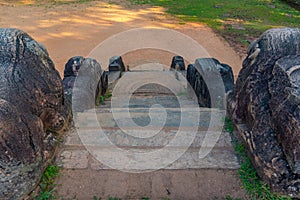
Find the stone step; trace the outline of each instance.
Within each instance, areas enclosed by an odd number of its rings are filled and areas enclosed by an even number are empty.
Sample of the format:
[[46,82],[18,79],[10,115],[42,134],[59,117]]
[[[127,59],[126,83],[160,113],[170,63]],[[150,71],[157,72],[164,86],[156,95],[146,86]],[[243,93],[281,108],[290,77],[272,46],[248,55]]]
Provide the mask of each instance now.
[[78,127],[95,128],[99,127],[106,128],[114,128],[121,127],[145,129],[170,128],[174,128],[183,127],[187,128],[204,127],[212,128],[215,130],[222,130],[224,123],[225,112],[220,110],[214,109],[185,108],[154,108],[147,109],[149,108],[115,108],[111,109],[109,108],[93,110],[89,110],[85,112],[75,114],[75,126]]
[[159,63],[144,63],[146,64],[139,65],[135,67],[131,68],[130,67],[130,72],[145,72],[152,71],[150,72],[157,71],[169,71],[169,67]]
[[[151,149],[161,148],[167,145],[174,148],[179,148],[188,146],[194,148],[199,148],[205,145],[206,147],[227,148],[231,148],[231,138],[228,133],[224,132],[202,131],[197,131],[194,136],[189,132],[181,131],[179,134],[178,130],[162,130],[152,137],[144,138],[140,138],[132,136],[132,132],[128,134],[125,132],[118,128],[116,129],[105,130],[91,129],[80,132],[80,130],[74,130],[70,132],[66,138],[65,144],[65,148],[71,148],[83,146],[83,142],[86,145],[93,143],[97,143],[94,145],[101,147],[109,147],[111,146],[108,141],[117,146],[121,148],[144,149]],[[171,145],[169,144],[171,140],[177,140]]]
[[223,113],[224,111],[219,109],[213,108],[196,107],[196,109],[194,106],[188,107],[190,106],[186,106],[182,108],[178,107],[161,107],[157,105],[149,106],[149,105],[146,107],[112,107],[100,107],[102,108],[97,107],[94,109],[92,109],[84,111],[84,113],[102,113],[121,112],[128,112],[128,109],[130,112],[137,113],[149,113],[149,110],[157,112],[162,112],[162,110],[166,110],[168,112],[191,112],[210,113]]
[[118,108],[122,107],[127,108],[148,108],[153,106],[154,105],[159,105],[166,108],[171,108],[190,107],[194,107],[198,106],[197,101],[192,99],[188,97],[186,92],[180,93],[179,92],[178,96],[159,93],[160,94],[153,94],[152,92],[146,93],[148,92],[143,91],[143,95],[137,94],[135,94],[129,97],[126,95],[120,95],[116,97],[113,96],[113,97],[103,102],[100,106],[96,107],[100,109],[113,107],[114,108]]
[[160,169],[173,170],[202,169],[236,169],[240,167],[231,144],[229,133],[222,132],[223,128],[225,112],[217,109],[199,108],[196,100],[192,99],[189,95],[185,78],[180,72],[170,71],[133,71],[124,73],[121,78],[115,84],[112,97],[96,108],[82,112],[74,113],[75,125],[76,129],[70,132],[66,140],[58,161],[63,168],[69,169],[109,170],[114,169],[131,172],[146,172]]
[[[209,151],[209,153],[204,157],[199,158],[199,148],[189,148],[182,154],[183,151],[179,149],[163,149],[167,152],[165,156],[147,156],[153,154],[153,149],[144,149],[134,154],[130,155],[129,159],[119,159],[122,155],[118,155],[119,149],[111,148],[99,148],[91,150],[79,149],[64,149],[60,154],[60,156],[57,161],[57,164],[65,169],[85,169],[90,168],[96,170],[105,170],[116,169],[121,171],[134,172],[143,172],[161,169],[234,169],[238,169],[240,166],[232,148],[227,148],[215,147]],[[143,158],[139,157],[142,156],[147,155]]]
[[122,76],[117,82],[114,86],[113,92],[114,96],[125,95],[131,94],[135,92],[143,93],[164,94],[177,94],[185,91],[187,87],[187,81],[184,74],[176,71],[132,71],[123,73],[122,72]]
[[[132,172],[136,172],[151,171],[161,169],[167,169],[172,170],[177,169],[238,169],[240,166],[237,159],[233,154],[233,149],[215,148],[204,158],[199,158],[199,150],[195,149],[190,149],[185,152],[181,157],[170,164],[162,165],[166,163],[166,159],[162,157],[159,157],[151,159],[147,159],[145,163],[138,159],[134,160],[131,160],[129,164],[128,161],[120,162],[120,160],[114,162],[113,158],[108,162],[112,162],[108,164],[103,164],[99,156],[96,160],[87,150],[65,150],[61,155],[61,161],[63,168],[68,169],[78,169],[81,165],[80,169],[89,168],[99,170],[107,170],[116,169],[122,171]],[[106,154],[110,154],[112,150],[108,149],[98,149]],[[175,150],[169,150],[169,155],[173,154],[178,152]],[[146,150],[144,153],[146,154],[151,152],[151,150]],[[93,152],[95,155],[99,155],[97,153]]]
[[[137,138],[127,134],[119,129],[103,130],[103,134],[96,129],[90,129],[82,133],[74,130],[68,134],[64,147],[57,162],[62,166],[67,169],[88,168],[89,166],[93,169],[116,169],[125,171],[132,170],[150,171],[158,168],[157,164],[164,169],[202,169],[206,168],[223,169],[236,169],[240,167],[236,156],[231,144],[231,139],[228,133],[224,132],[212,132],[200,131],[196,133],[195,138],[192,138],[190,132],[184,132],[178,135],[174,130],[169,131],[163,130],[153,137],[147,138]],[[120,152],[127,152],[130,156],[130,167],[126,161],[122,162],[118,158]],[[164,153],[153,155],[145,160],[139,154],[147,155],[163,149]],[[166,158],[174,159],[174,162],[164,164]],[[113,163],[101,163],[102,159],[108,160]],[[92,157],[101,156],[96,159]],[[177,155],[182,155],[177,157]],[[151,164],[156,163],[156,165]]]

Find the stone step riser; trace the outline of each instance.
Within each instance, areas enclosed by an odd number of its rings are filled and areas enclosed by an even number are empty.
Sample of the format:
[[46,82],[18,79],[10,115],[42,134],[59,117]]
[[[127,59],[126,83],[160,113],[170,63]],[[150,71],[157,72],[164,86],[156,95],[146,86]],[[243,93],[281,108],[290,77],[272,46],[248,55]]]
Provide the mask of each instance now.
[[[67,139],[65,143],[66,147],[71,146],[82,146],[84,142],[85,145],[92,144],[101,148],[108,147],[108,141],[117,146],[124,148],[162,148],[168,145],[172,148],[179,148],[186,147],[188,146],[182,144],[189,143],[188,147],[193,148],[200,148],[204,146],[208,147],[225,148],[231,148],[231,139],[228,133],[212,132],[197,132],[194,138],[191,138],[191,142],[188,142],[190,138],[185,136],[189,134],[184,132],[181,136],[177,134],[177,131],[161,131],[153,137],[147,138],[137,138],[129,135],[125,133],[119,129],[120,130],[104,130],[103,134],[105,138],[100,138],[101,132],[98,130],[86,130],[82,132],[79,129],[78,133],[73,130],[72,134],[68,135]],[[177,142],[170,144],[169,141],[176,139]]]
[[82,128],[114,128],[121,127],[128,128],[136,130],[154,129],[171,128],[175,129],[180,127],[181,128],[189,128],[194,129],[198,127],[206,127],[210,129],[217,130],[222,130],[224,125],[225,112],[199,112],[201,113],[196,112],[174,111],[170,110],[164,111],[151,109],[150,112],[146,110],[123,111],[114,110],[113,112],[105,111],[102,113],[95,113],[90,112],[86,113],[77,113],[75,116],[75,126]]
[[[208,169],[206,168],[215,169],[237,169],[240,167],[237,158],[231,154],[233,154],[233,149],[216,148],[211,150],[207,156],[203,158],[199,158],[199,149],[189,149],[178,159],[173,162],[164,166],[160,166],[167,160],[163,157],[159,157],[147,158],[146,163],[141,161],[137,158],[130,161],[132,166],[129,168],[127,161],[114,161],[112,157],[111,163],[102,163],[104,162],[108,162],[105,157],[101,157],[100,155],[113,156],[116,152],[112,149],[102,148],[104,149],[97,149],[93,151],[81,150],[66,150],[62,152],[59,159],[58,164],[66,169],[84,169],[90,167],[95,170],[106,170],[117,169],[122,171],[141,172],[149,170],[150,171],[160,169],[178,169]],[[170,155],[175,154],[181,151],[174,149],[168,149]],[[147,153],[154,151],[153,149],[147,149],[142,152]],[[99,150],[102,153],[98,153]]]

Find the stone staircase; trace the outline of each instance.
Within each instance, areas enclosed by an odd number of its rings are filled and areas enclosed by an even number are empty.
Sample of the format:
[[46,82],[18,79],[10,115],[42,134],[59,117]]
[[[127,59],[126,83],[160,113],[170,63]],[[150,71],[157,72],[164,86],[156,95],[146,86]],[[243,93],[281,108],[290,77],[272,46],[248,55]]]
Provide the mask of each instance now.
[[[140,199],[144,198],[157,199],[224,199],[227,195],[234,197],[243,197],[244,191],[240,189],[239,181],[236,171],[240,166],[231,144],[231,139],[228,133],[222,131],[224,112],[217,109],[199,108],[187,89],[184,74],[179,72],[165,70],[153,71],[141,69],[124,73],[121,79],[116,83],[111,98],[106,100],[97,108],[76,114],[75,121],[76,128],[68,133],[57,162],[63,168],[61,176],[57,181],[59,186],[57,190],[58,196],[67,199],[93,199],[93,196],[104,199],[111,197],[117,197],[123,199]],[[138,87],[139,80],[149,80],[149,84]],[[134,91],[130,96],[127,90],[132,87]],[[151,77],[155,77],[151,82]],[[163,87],[159,82],[163,82]]]

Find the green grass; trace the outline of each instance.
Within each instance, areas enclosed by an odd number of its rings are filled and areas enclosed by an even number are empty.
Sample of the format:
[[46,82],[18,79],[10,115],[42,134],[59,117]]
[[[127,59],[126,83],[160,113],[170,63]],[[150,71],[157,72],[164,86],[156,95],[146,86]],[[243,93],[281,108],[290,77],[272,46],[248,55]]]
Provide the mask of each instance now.
[[103,104],[105,97],[104,96],[100,96],[100,103]]
[[108,99],[112,97],[112,91],[110,90],[108,91],[107,91],[104,97],[106,98],[104,99]]
[[104,97],[103,95],[100,96],[98,101],[96,101],[95,105],[98,106],[101,104],[103,104],[105,100],[111,98],[112,96],[112,95],[111,91],[107,91],[105,95],[104,93]]
[[235,199],[229,196],[226,196],[226,200],[243,200],[241,199],[235,198]]
[[225,131],[230,132],[228,133],[232,134],[234,130],[234,126],[231,120],[227,117],[225,117],[225,121],[224,126]]
[[34,198],[37,200],[49,200],[56,199],[55,192],[55,178],[59,176],[59,172],[60,168],[58,166],[54,165],[49,165],[45,170],[42,176],[41,182],[40,185],[40,190],[39,194]]
[[178,17],[184,21],[203,22],[212,28],[231,42],[247,46],[254,38],[258,37],[261,33],[270,28],[281,27],[300,27],[300,12],[289,6],[289,5],[279,0],[199,0],[130,0],[134,4],[148,4],[157,6],[161,6],[167,9],[167,12]]
[[[291,198],[272,193],[269,188],[258,176],[255,169],[252,164],[250,159],[249,158],[246,154],[246,150],[244,145],[238,143],[233,134],[234,126],[230,119],[226,117],[225,122],[225,127],[224,125],[225,130],[229,132],[231,135],[233,139],[233,145],[238,157],[239,157],[241,166],[238,172],[241,180],[243,184],[243,187],[247,192],[250,198],[256,200],[256,199],[263,200],[291,200]],[[227,197],[225,198],[229,200],[233,198]]]

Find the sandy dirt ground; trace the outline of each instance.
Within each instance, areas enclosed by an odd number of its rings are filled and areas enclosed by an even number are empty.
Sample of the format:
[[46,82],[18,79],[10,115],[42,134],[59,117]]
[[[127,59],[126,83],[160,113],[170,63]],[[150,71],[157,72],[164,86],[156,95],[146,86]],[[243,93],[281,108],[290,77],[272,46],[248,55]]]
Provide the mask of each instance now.
[[61,185],[58,191],[58,196],[63,197],[66,199],[73,199],[84,200],[91,199],[95,196],[98,198],[107,199],[116,197],[125,200],[140,200],[144,197],[153,200],[225,200],[227,195],[235,199],[242,199],[247,200],[244,190],[240,189],[240,182],[237,174],[235,170],[215,170],[211,169],[193,170],[161,170],[149,173],[139,173],[135,174],[122,172],[113,170],[97,171],[86,170],[65,170],[59,179],[58,184]]
[[[138,6],[131,6],[128,1],[120,0],[113,3],[102,1],[97,1],[80,4],[61,4],[53,5],[49,4],[41,5],[23,5],[4,2],[0,0],[0,27],[18,28],[25,31],[46,47],[59,72],[63,77],[63,72],[64,66],[68,59],[76,55],[88,56],[91,51],[99,44],[112,36],[134,28],[166,28],[181,32],[197,41],[208,53],[211,57],[215,57],[223,63],[229,64],[233,68],[235,76],[237,75],[242,63],[240,56],[233,50],[225,40],[216,35],[210,28],[198,23],[183,23],[175,18],[165,14],[164,9],[160,7]],[[141,63],[150,62],[160,63],[169,66],[173,55],[171,52],[162,51],[157,49],[135,50],[123,55],[125,64],[133,67]],[[166,40],[172,40],[172,38],[167,37]],[[114,46],[110,48],[118,48],[118,46]],[[102,68],[107,68],[107,66],[102,66]]]

